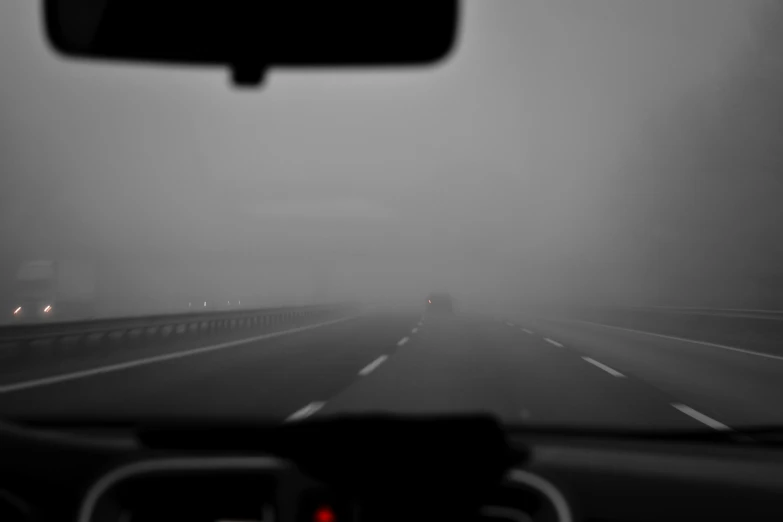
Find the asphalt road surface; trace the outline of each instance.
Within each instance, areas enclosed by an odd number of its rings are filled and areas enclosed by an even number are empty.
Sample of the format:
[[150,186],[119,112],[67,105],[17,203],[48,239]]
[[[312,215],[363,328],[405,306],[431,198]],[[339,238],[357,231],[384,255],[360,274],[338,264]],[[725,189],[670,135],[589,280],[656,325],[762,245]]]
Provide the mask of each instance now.
[[463,314],[451,317],[423,317],[420,310],[377,310],[328,324],[255,341],[122,368],[97,365],[87,374],[72,373],[29,375],[22,381],[0,383],[0,416],[23,418],[93,418],[97,420],[147,418],[264,419],[274,421],[292,421],[334,413],[375,412],[426,413],[491,412],[509,423],[607,428],[674,429],[726,429],[759,424],[783,424],[783,359],[586,323],[512,317],[488,318]]

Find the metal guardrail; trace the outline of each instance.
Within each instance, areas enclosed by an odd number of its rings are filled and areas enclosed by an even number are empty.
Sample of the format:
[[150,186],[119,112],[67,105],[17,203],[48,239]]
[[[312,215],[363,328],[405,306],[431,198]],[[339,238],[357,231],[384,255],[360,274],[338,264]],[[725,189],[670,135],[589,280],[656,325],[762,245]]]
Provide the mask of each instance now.
[[293,307],[222,311],[214,311],[206,313],[187,313],[102,319],[69,322],[26,324],[19,324],[0,327],[0,345],[15,345],[66,340],[75,343],[82,341],[99,341],[103,338],[139,337],[177,333],[198,333],[211,334],[222,331],[240,328],[261,328],[289,323],[321,314],[350,309],[351,305],[342,305]]
[[648,306],[646,307],[627,307],[628,310],[652,312],[657,312],[696,315],[711,316],[715,316],[731,318],[761,319],[772,320],[783,320],[783,311],[777,310],[743,309],[728,309],[714,308],[692,307],[674,307]]
[[550,318],[582,321],[674,337],[734,347],[783,357],[783,312],[772,310],[757,310],[735,309],[622,306],[611,306],[551,307],[540,312],[536,310],[528,310],[528,316],[535,318]]
[[701,307],[682,307],[660,306],[646,306],[644,307],[638,306],[633,308],[657,309],[661,310],[680,311],[718,312],[735,312],[752,313],[775,314],[783,314],[783,310],[753,309],[727,308]]

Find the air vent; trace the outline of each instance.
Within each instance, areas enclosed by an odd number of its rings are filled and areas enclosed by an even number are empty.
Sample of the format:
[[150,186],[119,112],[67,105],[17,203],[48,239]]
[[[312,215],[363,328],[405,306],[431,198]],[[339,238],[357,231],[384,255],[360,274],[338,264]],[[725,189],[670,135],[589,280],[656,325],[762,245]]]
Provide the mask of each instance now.
[[232,459],[156,460],[133,464],[109,473],[95,484],[84,501],[80,515],[80,522],[96,522],[106,520],[131,520],[138,522],[169,520],[185,520],[197,522],[212,522],[224,520],[255,522],[274,522],[276,517],[276,498],[277,480],[272,468],[250,466],[253,462],[274,464],[273,459],[246,459],[241,465]]
[[572,517],[570,508],[561,492],[553,485],[542,477],[520,469],[513,469],[507,475],[503,483],[486,502],[480,513],[479,519],[483,522],[526,522],[534,520],[555,520],[559,522],[572,522]]
[[170,472],[131,478],[118,485],[113,492],[114,503],[134,521],[183,520],[212,522],[222,520],[260,521],[267,522],[273,511],[274,497],[274,486],[266,476],[251,472],[226,471],[222,472]]

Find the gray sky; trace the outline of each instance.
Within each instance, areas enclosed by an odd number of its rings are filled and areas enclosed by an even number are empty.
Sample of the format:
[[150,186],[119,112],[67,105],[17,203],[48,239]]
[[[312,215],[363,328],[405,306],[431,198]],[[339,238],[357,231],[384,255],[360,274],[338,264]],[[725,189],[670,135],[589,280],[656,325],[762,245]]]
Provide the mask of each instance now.
[[606,298],[641,299],[645,291],[640,276],[649,265],[650,250],[629,223],[643,222],[646,206],[658,207],[665,193],[647,197],[638,190],[648,185],[623,177],[643,154],[660,155],[663,150],[647,148],[649,124],[663,113],[671,115],[682,98],[726,82],[755,39],[749,21],[761,3],[730,0],[540,0],[466,1],[459,47],[450,60],[433,70],[386,72],[272,72],[263,90],[235,91],[228,84],[226,71],[120,66],[61,60],[46,46],[40,28],[38,2],[20,1],[0,3],[0,229],[6,266],[27,257],[92,256],[110,267],[115,293],[139,291],[158,301],[198,291],[224,295],[251,292],[271,301],[306,301],[319,292],[328,299],[372,292],[400,298],[440,288],[477,297],[599,295]]

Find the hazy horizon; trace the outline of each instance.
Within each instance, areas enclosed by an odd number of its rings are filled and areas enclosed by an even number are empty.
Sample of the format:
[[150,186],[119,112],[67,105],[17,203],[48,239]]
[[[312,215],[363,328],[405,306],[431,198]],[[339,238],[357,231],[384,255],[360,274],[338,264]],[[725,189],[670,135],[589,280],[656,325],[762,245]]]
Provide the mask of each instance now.
[[783,86],[781,45],[758,25],[773,7],[769,1],[540,1],[464,2],[459,46],[446,62],[431,70],[372,72],[272,71],[262,90],[234,91],[224,70],[171,69],[71,61],[56,56],[43,39],[37,2],[11,2],[0,5],[0,173],[0,230],[4,292],[17,264],[25,260],[83,257],[99,262],[107,301],[129,300],[141,308],[185,300],[192,293],[216,298],[251,294],[262,305],[352,299],[417,299],[431,290],[446,290],[478,305],[560,302],[772,306],[761,288],[776,278],[783,253],[778,233],[781,185],[773,176],[780,157],[774,148],[780,103],[772,86]]

